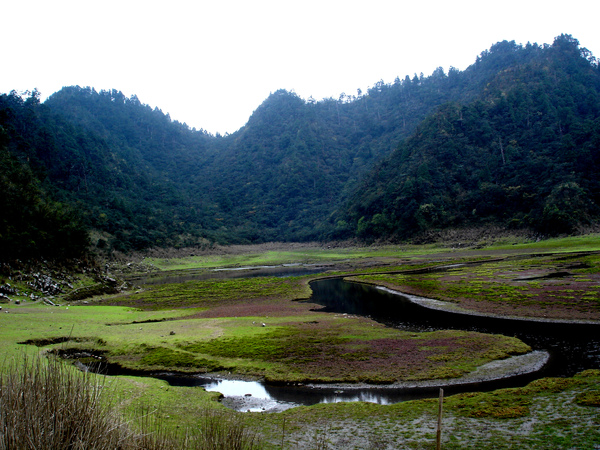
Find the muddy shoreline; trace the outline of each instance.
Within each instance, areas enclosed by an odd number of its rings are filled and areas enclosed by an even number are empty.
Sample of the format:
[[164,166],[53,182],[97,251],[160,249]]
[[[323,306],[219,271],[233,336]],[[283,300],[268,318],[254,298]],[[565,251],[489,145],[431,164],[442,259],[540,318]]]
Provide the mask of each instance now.
[[[369,390],[374,392],[393,389],[400,391],[441,388],[482,383],[510,378],[535,372],[541,369],[548,362],[549,354],[544,351],[534,351],[526,354],[515,356],[502,360],[493,361],[479,367],[472,372],[457,378],[407,381],[401,381],[391,384],[377,385],[362,383],[307,384],[302,387],[318,392],[323,391],[338,393]],[[260,398],[247,394],[235,396],[222,396],[221,401],[224,406],[242,412],[264,412],[273,413],[280,412],[302,405],[298,403],[282,401],[271,398]]]
[[450,302],[423,297],[388,288],[383,286],[375,285],[376,288],[389,293],[402,296],[414,303],[429,309],[473,316],[522,321],[527,322],[536,322],[558,324],[577,324],[600,325],[600,321],[576,319],[563,319],[536,317],[527,317],[512,315],[490,313],[486,313],[470,310]]

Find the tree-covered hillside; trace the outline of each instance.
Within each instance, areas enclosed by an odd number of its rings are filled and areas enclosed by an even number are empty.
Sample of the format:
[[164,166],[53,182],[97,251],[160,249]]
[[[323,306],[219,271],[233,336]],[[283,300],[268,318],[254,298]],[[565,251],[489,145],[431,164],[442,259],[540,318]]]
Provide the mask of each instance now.
[[[126,251],[154,246],[185,246],[212,242],[227,243],[329,239],[356,237],[367,239],[405,237],[425,229],[488,223],[534,227],[546,232],[570,232],[580,224],[597,220],[599,199],[598,172],[600,73],[595,59],[570,36],[561,36],[551,45],[520,45],[504,41],[483,52],[464,72],[451,68],[447,74],[440,68],[429,76],[417,75],[398,78],[391,84],[379,82],[367,91],[318,101],[302,99],[290,91],[275,91],[254,112],[245,126],[231,135],[215,136],[171,120],[169,116],[115,90],[98,92],[88,87],[65,87],[40,104],[38,91],[23,96],[13,92],[0,96],[0,121],[3,155],[3,183],[32,200],[17,202],[18,195],[3,198],[12,217],[3,217],[0,235],[8,243],[18,227],[18,219],[33,225],[31,201],[62,214],[46,214],[49,223],[60,218],[77,229],[95,230],[93,243],[100,248]],[[28,241],[34,250],[40,239]],[[30,234],[43,229],[36,224]]]
[[418,126],[417,130],[363,180],[336,219],[361,238],[405,237],[424,230],[491,223],[512,227],[531,227],[547,234],[569,233],[598,219],[600,199],[600,71],[596,60],[570,36],[561,36],[550,46],[519,46],[512,42],[501,42],[482,54],[472,70],[484,65],[492,76],[472,101],[450,102],[441,106]]

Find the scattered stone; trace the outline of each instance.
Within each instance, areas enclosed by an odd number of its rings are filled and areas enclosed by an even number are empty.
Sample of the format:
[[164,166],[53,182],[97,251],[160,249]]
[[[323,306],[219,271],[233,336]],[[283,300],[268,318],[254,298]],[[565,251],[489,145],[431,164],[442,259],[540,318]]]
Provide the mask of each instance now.
[[173,331],[172,331],[168,334],[173,335],[177,334]]

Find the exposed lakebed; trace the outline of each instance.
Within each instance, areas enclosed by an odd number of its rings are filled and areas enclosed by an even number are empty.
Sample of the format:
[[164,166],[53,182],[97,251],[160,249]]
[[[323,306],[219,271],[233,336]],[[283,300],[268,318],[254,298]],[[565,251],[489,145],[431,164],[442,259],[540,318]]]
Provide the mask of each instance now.
[[308,275],[321,273],[331,268],[329,265],[319,264],[298,264],[287,264],[272,266],[269,265],[213,269],[190,269],[178,271],[174,271],[171,273],[158,272],[151,274],[131,276],[126,279],[132,283],[144,285],[155,285],[171,283],[180,283],[188,281],[223,279],[243,278],[264,277],[268,276],[275,277],[286,277]]
[[464,378],[403,383],[381,386],[351,385],[275,385],[254,381],[218,379],[197,375],[156,374],[158,378],[164,379],[173,385],[203,387],[207,390],[220,392],[225,396],[222,400],[225,405],[240,411],[280,411],[296,406],[345,401],[367,401],[382,404],[389,404],[412,399],[436,396],[441,386],[448,394],[472,391],[486,391],[500,388],[522,386],[535,379],[547,376],[572,376],[579,371],[600,366],[600,339],[598,335],[599,326],[595,324],[573,323],[556,323],[477,316],[427,308],[412,301],[409,297],[367,285],[345,281],[341,279],[328,279],[311,282],[313,294],[309,301],[323,306],[321,311],[345,315],[361,315],[395,328],[417,332],[444,329],[455,329],[515,336],[531,346],[534,352],[505,360],[493,362]]
[[[462,377],[427,381],[395,383],[394,385],[328,384],[319,385],[275,384],[249,380],[221,379],[199,375],[143,372],[130,374],[156,377],[178,386],[197,386],[223,394],[222,403],[238,411],[281,411],[295,406],[346,401],[365,401],[383,404],[389,404],[413,399],[437,396],[440,386],[448,393],[487,391],[500,388],[522,386],[535,379],[548,376],[569,376],[586,369],[600,367],[600,325],[587,323],[558,323],[476,315],[470,313],[451,311],[437,305],[435,300],[417,298],[372,285],[347,281],[341,277],[317,280],[311,283],[312,295],[307,301],[313,309],[315,304],[322,305],[317,311],[334,314],[341,317],[364,316],[387,326],[415,333],[439,330],[463,330],[517,337],[535,350],[528,354],[491,362]],[[243,278],[269,276],[287,277],[322,272],[331,268],[326,265],[299,265],[271,266],[222,270],[182,271],[165,277],[159,276],[135,280],[141,284],[159,284],[219,278]],[[98,369],[110,375],[127,374],[118,364],[101,364]]]

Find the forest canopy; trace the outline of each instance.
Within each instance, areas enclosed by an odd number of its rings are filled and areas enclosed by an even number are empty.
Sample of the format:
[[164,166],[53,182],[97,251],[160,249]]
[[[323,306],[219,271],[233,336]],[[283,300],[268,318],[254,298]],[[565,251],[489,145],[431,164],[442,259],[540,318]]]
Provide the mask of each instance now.
[[89,231],[94,231],[93,249],[127,251],[155,247],[282,241],[300,241],[356,238],[365,240],[404,239],[427,230],[493,224],[505,227],[526,227],[547,234],[574,233],[583,225],[598,222],[600,199],[600,70],[596,59],[570,35],[560,35],[551,46],[502,41],[483,51],[466,71],[437,69],[429,76],[404,76],[389,84],[378,82],[366,92],[314,101],[283,90],[272,93],[255,111],[246,125],[232,135],[216,136],[172,120],[168,115],[116,90],[98,91],[90,87],[67,86],[41,103],[39,92],[0,94],[0,187],[3,191],[0,236],[4,259],[56,255],[81,255],[89,246]]

